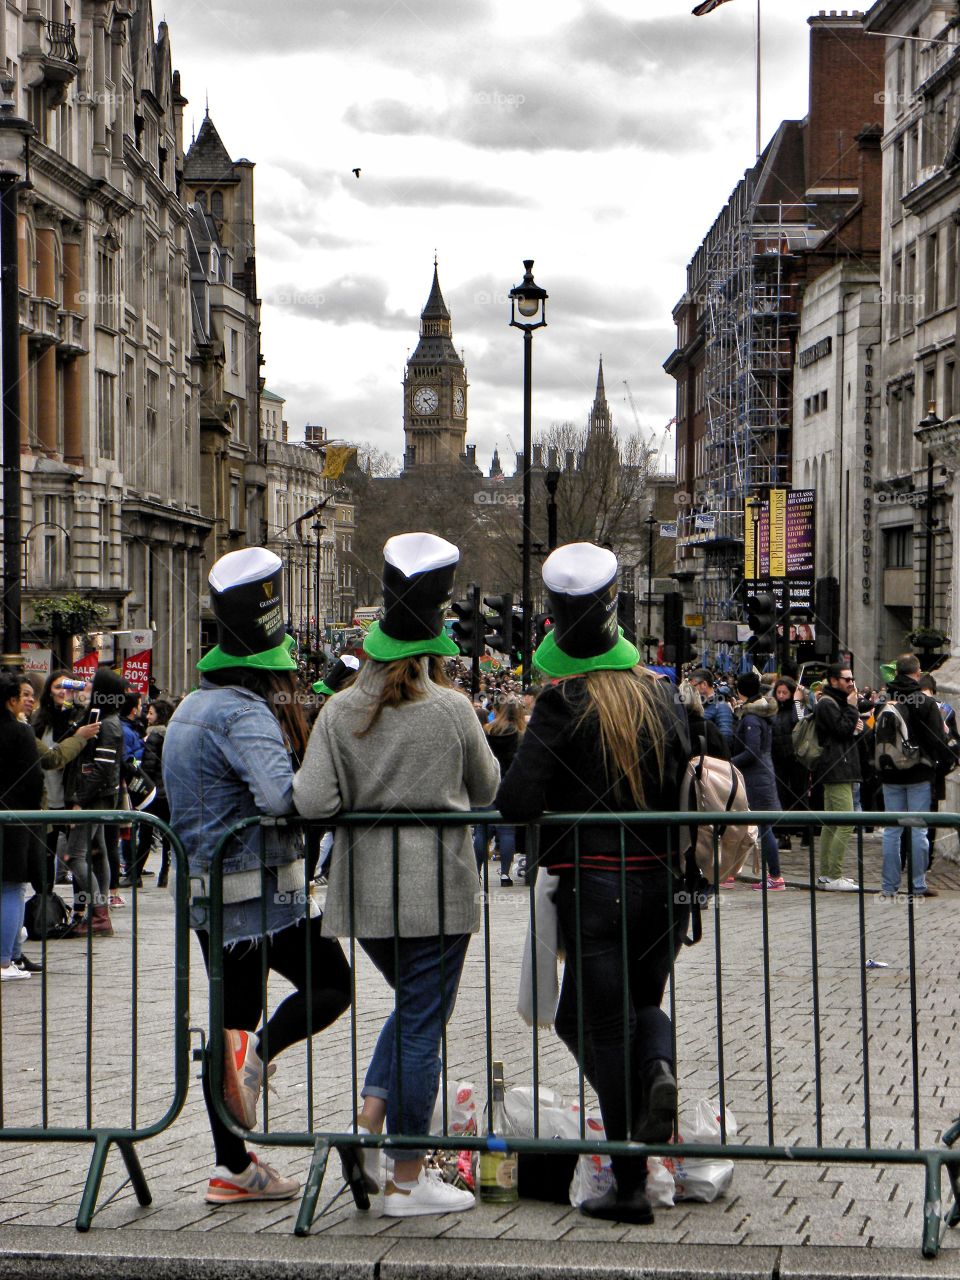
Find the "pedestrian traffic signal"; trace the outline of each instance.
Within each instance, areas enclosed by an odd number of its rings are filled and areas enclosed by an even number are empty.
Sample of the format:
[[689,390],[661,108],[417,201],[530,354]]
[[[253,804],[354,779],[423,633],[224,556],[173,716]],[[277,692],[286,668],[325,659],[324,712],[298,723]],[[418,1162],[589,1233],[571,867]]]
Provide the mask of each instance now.
[[622,629],[625,639],[632,643],[636,644],[636,594],[632,591],[620,591],[618,595],[617,609],[618,615],[618,625]]
[[770,592],[759,592],[748,601],[748,624],[754,635],[754,648],[763,651],[774,651],[776,643],[776,635],[777,617],[775,600]]
[[539,614],[535,616],[534,647],[538,647],[542,643],[549,631],[553,629],[553,620],[551,616],[547,614]]
[[484,651],[485,629],[479,605],[479,589],[471,589],[470,597],[466,600],[454,601],[451,607],[456,617],[452,627],[452,635],[459,648],[462,655],[468,657],[479,657]]
[[509,655],[513,648],[513,598],[511,592],[495,596],[483,597],[483,603],[492,612],[492,616],[484,619],[486,634],[486,644],[493,649]]

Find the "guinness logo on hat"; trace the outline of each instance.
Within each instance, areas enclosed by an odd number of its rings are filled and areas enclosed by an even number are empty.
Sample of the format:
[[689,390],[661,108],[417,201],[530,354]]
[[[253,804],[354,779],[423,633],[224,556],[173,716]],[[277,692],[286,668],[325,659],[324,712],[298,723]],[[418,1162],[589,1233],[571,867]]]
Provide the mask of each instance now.
[[282,606],[282,562],[278,556],[265,548],[253,547],[228,553],[219,559],[210,571],[211,601],[219,628],[219,646],[225,656],[248,657],[274,648],[283,642],[285,630]]

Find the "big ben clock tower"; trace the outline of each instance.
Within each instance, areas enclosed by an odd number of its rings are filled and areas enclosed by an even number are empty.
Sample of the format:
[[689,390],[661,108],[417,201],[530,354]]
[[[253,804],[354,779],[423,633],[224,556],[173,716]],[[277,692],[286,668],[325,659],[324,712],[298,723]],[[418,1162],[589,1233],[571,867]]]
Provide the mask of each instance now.
[[421,317],[419,343],[408,361],[404,381],[404,430],[405,438],[404,469],[459,466],[467,462],[466,440],[467,418],[467,383],[464,365],[453,344],[451,316],[441,293],[435,259],[432,287]]

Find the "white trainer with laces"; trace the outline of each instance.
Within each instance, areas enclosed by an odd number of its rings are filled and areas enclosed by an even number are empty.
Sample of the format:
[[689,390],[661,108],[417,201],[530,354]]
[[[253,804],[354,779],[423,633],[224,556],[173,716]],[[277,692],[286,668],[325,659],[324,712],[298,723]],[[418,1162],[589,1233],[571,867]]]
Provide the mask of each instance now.
[[421,1169],[417,1182],[411,1186],[398,1186],[392,1179],[386,1183],[383,1200],[383,1215],[401,1217],[464,1212],[474,1208],[476,1203],[474,1195],[468,1191],[461,1190],[444,1181],[438,1171]]
[[18,968],[13,962],[8,966],[0,969],[0,980],[5,981],[9,981],[29,979],[31,976],[31,972]]
[[849,878],[841,877],[834,880],[828,880],[822,887],[828,891],[843,892],[857,892],[860,886]]

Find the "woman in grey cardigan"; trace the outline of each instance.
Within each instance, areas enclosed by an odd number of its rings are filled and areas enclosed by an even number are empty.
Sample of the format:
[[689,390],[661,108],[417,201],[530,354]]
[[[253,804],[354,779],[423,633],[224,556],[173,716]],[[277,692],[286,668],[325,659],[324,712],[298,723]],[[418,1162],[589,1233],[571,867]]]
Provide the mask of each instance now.
[[[443,631],[443,616],[451,595],[458,548],[433,535],[418,533],[393,536],[384,547],[384,617],[369,631],[364,647],[368,658],[352,687],[333,698],[314,726],[304,763],[293,784],[296,807],[307,818],[329,817],[340,811],[442,811],[485,807],[493,800],[500,773],[469,700],[446,683],[442,660],[458,651]],[[396,866],[392,828],[387,824],[356,830],[339,829],[335,835],[323,932],[354,937],[395,992],[395,1007],[382,1029],[365,1078],[358,1129],[415,1135],[427,1135],[439,1085],[442,1027],[452,1014],[470,935],[480,928],[478,884],[469,827],[442,829],[442,854],[434,827],[404,827],[399,829]],[[394,1177],[384,1187],[383,1214],[403,1217],[472,1209],[474,1196],[424,1172],[422,1151],[410,1151],[395,1162]],[[369,1148],[363,1154],[368,1188],[381,1189]],[[442,856],[443,890],[442,908],[437,879]]]

